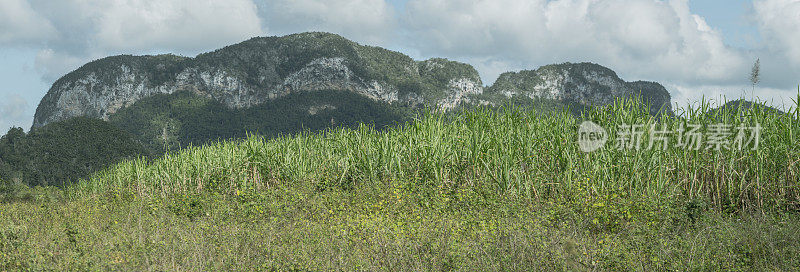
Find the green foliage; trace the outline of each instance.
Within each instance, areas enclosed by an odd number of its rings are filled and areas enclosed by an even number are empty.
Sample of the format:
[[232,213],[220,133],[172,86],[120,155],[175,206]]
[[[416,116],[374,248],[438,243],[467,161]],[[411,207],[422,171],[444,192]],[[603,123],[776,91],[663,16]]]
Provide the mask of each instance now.
[[[367,84],[376,81],[383,85],[397,88],[401,96],[414,95],[424,98],[424,102],[430,102],[443,97],[449,92],[447,84],[453,79],[469,78],[480,84],[480,78],[476,70],[470,65],[442,59],[434,59],[418,62],[403,54],[377,47],[364,46],[334,34],[317,32],[310,32],[279,37],[259,37],[190,58],[186,58],[172,55],[140,56],[120,55],[93,61],[59,79],[51,90],[43,99],[37,111],[37,117],[50,116],[55,109],[58,96],[57,89],[73,87],[79,79],[89,77],[98,80],[99,84],[114,84],[124,69],[128,69],[134,77],[135,82],[142,81],[148,88],[174,82],[180,72],[223,72],[242,80],[254,89],[271,89],[282,84],[287,77],[305,67],[311,62],[320,58],[342,58],[346,66],[360,79]],[[199,90],[203,90],[203,86],[196,86]]]
[[[251,137],[239,143],[220,143],[201,148],[191,148],[182,153],[152,163],[138,161],[122,164],[80,184],[77,188],[94,188],[75,192],[91,192],[111,186],[133,186],[126,177],[135,169],[138,176],[152,177],[138,180],[137,189],[150,194],[184,192],[190,188],[208,188],[209,177],[225,177],[217,187],[230,193],[252,182],[259,184],[306,181],[323,191],[327,188],[348,188],[386,186],[389,181],[397,187],[424,192],[434,188],[475,188],[477,194],[544,200],[556,198],[581,186],[589,186],[598,194],[614,193],[632,196],[682,197],[706,200],[714,209],[734,211],[753,207],[770,210],[796,210],[800,192],[796,190],[798,169],[791,159],[799,156],[794,145],[800,126],[791,115],[769,115],[750,110],[749,119],[727,120],[731,126],[761,124],[763,137],[758,150],[695,150],[679,147],[644,149],[635,152],[611,148],[617,139],[611,137],[607,148],[600,152],[586,154],[580,151],[575,143],[578,122],[591,119],[612,131],[622,124],[667,124],[673,128],[688,124],[711,125],[717,117],[694,114],[679,118],[663,116],[657,119],[635,103],[621,100],[611,106],[589,109],[579,118],[565,112],[546,114],[514,109],[464,111],[454,115],[430,114],[386,133],[365,125],[353,130],[326,130],[320,133],[274,138]],[[212,164],[207,154],[215,154],[221,164]],[[161,183],[165,176],[181,185]],[[575,182],[588,177],[590,184]],[[111,179],[124,184],[108,183]],[[191,166],[202,163],[207,167]]]
[[731,119],[752,118],[751,114],[755,113],[780,116],[787,114],[779,110],[763,104],[740,99],[727,102],[721,106],[710,110],[706,115],[711,116],[719,116],[723,118]]
[[81,77],[88,73],[94,73],[98,80],[105,82],[112,82],[125,69],[142,72],[151,80],[148,83],[152,86],[162,85],[165,82],[175,80],[174,76],[185,68],[191,60],[190,58],[168,54],[163,55],[145,56],[121,55],[108,57],[93,61],[86,64],[80,68],[62,77],[54,83],[54,86],[66,84],[77,81]]
[[593,92],[599,94],[610,95],[611,90],[607,87],[595,82],[587,81],[582,75],[587,74],[596,74],[600,76],[619,79],[615,72],[605,67],[592,63],[564,63],[562,64],[555,64],[542,66],[536,70],[525,70],[518,72],[509,72],[501,74],[493,86],[489,88],[488,92],[496,92],[502,90],[513,90],[531,92],[534,90],[534,86],[542,84],[544,81],[543,76],[549,76],[565,74],[576,75],[581,75],[569,79],[574,80],[579,80],[575,83],[589,86]]
[[[463,109],[450,114],[428,113],[403,124],[412,113],[347,92],[296,93],[249,109],[230,109],[213,100],[186,92],[148,97],[112,115],[111,124],[83,117],[52,124],[27,135],[20,129],[11,129],[0,143],[0,207],[0,270],[309,270],[420,270],[576,271],[799,270],[800,192],[797,142],[799,113],[773,113],[760,107],[726,107],[712,112],[706,106],[681,112],[678,117],[653,115],[640,101],[620,101],[605,107],[581,107],[548,100],[511,97],[508,107]],[[378,48],[360,46],[333,34],[307,33],[278,38],[258,38],[188,60],[172,56],[156,57],[141,67],[164,64],[163,73],[150,75],[157,81],[171,81],[172,70],[188,64],[215,67],[245,76],[250,84],[267,86],[318,57],[343,57],[354,72],[364,79],[391,82],[404,94],[415,92],[427,99],[441,96],[450,78],[478,78],[471,67],[439,58],[418,63],[403,55]],[[764,128],[760,150],[689,150],[677,147],[635,151],[606,148],[589,154],[577,150],[577,124],[590,119],[611,130],[625,124],[661,125],[699,124],[706,127],[721,120],[733,125],[758,123]],[[122,158],[131,158],[62,189],[21,184],[63,184]],[[495,85],[506,88],[530,88],[536,77],[512,78],[510,73]],[[160,152],[189,147],[154,160],[134,156],[147,152],[138,142]],[[115,68],[129,56],[103,60]],[[569,67],[580,71],[598,71],[587,64]],[[565,67],[545,66],[539,72],[552,72]],[[102,61],[85,67],[103,70]],[[487,97],[503,98],[489,91]]]
[[188,218],[190,220],[194,220],[202,216],[206,215],[206,210],[207,212],[209,204],[206,198],[196,195],[182,195],[178,194],[173,196],[174,197],[169,198],[170,202],[168,207],[175,215]]
[[[525,70],[517,72],[507,72],[500,75],[493,85],[488,88],[482,97],[489,101],[504,101],[509,99],[502,93],[508,91],[525,96],[537,94],[535,87],[544,85],[545,78],[555,78],[567,76],[571,82],[565,85],[565,89],[575,89],[577,85],[584,86],[591,91],[591,95],[597,97],[614,97],[614,92],[619,90],[614,90],[587,77],[598,76],[614,79],[634,92],[630,96],[614,98],[619,98],[632,100],[638,98],[644,100],[641,106],[648,107],[651,115],[657,116],[663,114],[672,115],[669,92],[658,83],[644,81],[626,82],[619,78],[614,71],[600,65],[592,63],[564,63],[543,66],[536,70]],[[549,101],[545,98],[537,97],[537,100],[543,100],[560,104],[571,107],[575,110],[598,105],[582,105],[572,97]]]
[[4,136],[0,140],[0,178],[16,184],[63,186],[124,159],[149,155],[148,151],[129,134],[110,124],[101,120],[82,117],[78,117],[64,121],[50,124],[26,135],[21,128],[13,128]]
[[[351,67],[356,74],[368,81],[373,80],[390,83],[396,86],[406,84],[409,82],[420,82],[420,77],[416,62],[411,58],[405,55],[382,48],[370,46],[357,46],[356,51],[359,59],[363,61],[363,65],[355,67]],[[364,67],[361,69],[357,68]]]
[[356,52],[359,45],[338,35],[318,32],[309,32],[279,37],[257,37],[241,43],[224,47],[215,51],[198,55],[192,62],[193,65],[202,69],[221,69],[245,79],[248,84],[252,84],[258,87],[268,87],[272,84],[282,82],[285,77],[298,71],[310,62],[318,58],[344,58],[348,66],[354,71],[367,71]]
[[55,90],[59,87],[74,87],[78,80],[91,76],[92,79],[107,83],[114,82],[118,79],[119,75],[127,71],[138,77],[133,80],[148,79],[142,82],[149,87],[161,85],[167,82],[174,81],[176,76],[187,67],[189,67],[193,59],[169,54],[164,55],[146,56],[121,55],[108,57],[90,62],[58,79],[53,85],[51,89],[42,99],[37,108],[35,116],[39,118],[46,116],[51,116],[56,109],[57,99],[61,94]]
[[448,60],[441,58],[435,58],[424,61],[418,62],[420,77],[421,75],[422,93],[423,97],[429,100],[437,100],[445,97],[448,92],[450,80],[466,79],[470,79],[479,85],[483,85],[478,73],[471,65]]
[[63,192],[54,187],[42,187],[40,186],[32,187],[22,184],[14,184],[0,181],[0,203],[26,202],[37,203],[44,203],[57,202],[63,200]]
[[[267,138],[255,136],[243,140],[190,148],[152,161],[141,159],[120,163],[62,191],[65,199],[54,202],[13,198],[0,206],[0,270],[370,270],[591,271],[798,270],[800,249],[798,208],[796,136],[800,129],[794,115],[769,115],[750,109],[745,115],[762,124],[764,135],[760,150],[711,152],[671,148],[664,151],[632,151],[605,149],[589,154],[578,151],[575,141],[578,122],[588,119],[610,128],[623,123],[712,122],[721,116],[706,116],[707,109],[696,109],[681,118],[653,117],[642,107],[622,101],[612,106],[587,110],[580,119],[566,112],[544,114],[516,109],[474,109],[451,115],[426,114],[403,126],[379,130],[366,125]],[[189,97],[169,102],[175,105],[205,105]]]
[[196,95],[190,92],[180,92],[168,95],[162,94],[148,97],[109,116],[111,123],[134,135],[153,150],[160,152],[191,146],[197,146],[221,140],[228,140],[244,138],[249,134],[261,135],[270,138],[282,135],[289,135],[305,131],[316,131],[333,127],[354,127],[361,123],[371,124],[379,128],[395,124],[408,119],[410,113],[382,102],[377,102],[370,99],[350,92],[337,91],[299,92],[245,109],[232,109],[214,100]]
[[533,90],[533,87],[543,82],[539,76],[538,77],[537,71],[528,70],[524,70],[519,72],[506,72],[501,74],[492,86],[487,89],[487,93],[496,93],[502,90]]

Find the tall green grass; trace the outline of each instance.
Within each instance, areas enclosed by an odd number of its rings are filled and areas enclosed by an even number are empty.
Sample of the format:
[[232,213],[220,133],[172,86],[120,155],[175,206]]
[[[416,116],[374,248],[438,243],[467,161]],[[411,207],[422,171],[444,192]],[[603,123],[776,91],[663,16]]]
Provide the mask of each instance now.
[[[261,191],[283,186],[309,186],[319,190],[351,190],[355,188],[390,188],[421,192],[443,191],[452,192],[467,190],[485,198],[508,198],[537,202],[620,193],[636,197],[680,197],[706,201],[716,208],[735,211],[750,208],[786,210],[800,210],[800,151],[797,147],[799,128],[797,107],[785,115],[771,114],[759,109],[726,109],[709,116],[707,103],[681,111],[678,116],[651,117],[640,102],[619,100],[612,105],[593,109],[578,117],[566,113],[540,112],[510,106],[497,110],[479,108],[452,115],[428,113],[403,126],[381,130],[365,125],[355,129],[342,129],[269,139],[253,136],[238,142],[222,142],[202,147],[192,147],[151,162],[142,159],[121,163],[69,188],[72,197],[83,197],[121,189],[128,190],[144,197],[163,197],[175,194],[200,194],[211,190],[231,195],[250,190]],[[762,128],[760,147],[756,150],[694,150],[676,147],[646,149],[650,137],[645,133],[641,150],[618,150],[611,148],[617,139],[612,137],[603,149],[589,154],[579,151],[577,141],[578,124],[590,119],[613,133],[622,124],[661,125],[676,128],[681,124],[699,124],[706,128],[721,121],[735,129],[740,124],[753,125],[757,122]]]
[[[508,107],[499,110],[477,109],[451,114],[428,113],[400,127],[380,129],[365,126],[269,139],[258,137],[191,148],[151,161],[142,159],[121,163],[65,189],[67,200],[58,188],[0,187],[0,271],[53,270],[139,270],[396,271],[471,271],[796,271],[800,265],[800,218],[798,214],[798,112],[780,115],[759,110],[728,109],[709,116],[707,108],[690,109],[675,116],[650,117],[639,102],[621,101],[616,104],[586,112],[581,116]],[[759,150],[688,150],[684,148],[618,150],[609,147],[617,140],[612,137],[604,149],[588,154],[578,150],[577,129],[584,120],[591,120],[612,131],[620,124],[662,125],[730,123],[731,127],[758,122],[764,128]]]

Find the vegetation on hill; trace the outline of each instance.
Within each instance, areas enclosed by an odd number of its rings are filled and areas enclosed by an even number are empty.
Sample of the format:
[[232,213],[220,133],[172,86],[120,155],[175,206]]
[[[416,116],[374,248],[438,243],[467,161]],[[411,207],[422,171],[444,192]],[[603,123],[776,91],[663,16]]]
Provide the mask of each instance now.
[[[534,93],[534,87],[543,85],[545,80],[542,75],[558,75],[568,73],[573,74],[596,73],[600,76],[619,79],[615,72],[605,67],[592,63],[564,63],[562,64],[556,64],[546,65],[534,70],[525,70],[518,72],[508,72],[501,74],[499,78],[487,91],[490,93],[506,90],[520,91],[524,93]],[[575,84],[588,85],[593,94],[611,95],[611,91],[609,87],[578,77],[569,79],[572,80],[578,80]]]
[[[91,186],[91,190],[76,190],[82,192],[103,191],[115,186],[133,187],[146,195],[180,193],[187,193],[189,188],[214,187],[195,183],[213,177],[206,169],[220,169],[221,189],[253,189],[255,179],[271,179],[275,182],[298,180],[310,181],[322,190],[335,187],[346,188],[360,184],[369,187],[380,186],[387,181],[410,182],[425,181],[425,184],[405,184],[411,190],[423,190],[428,185],[443,185],[464,186],[468,182],[473,189],[481,188],[492,192],[527,198],[545,198],[549,194],[561,197],[565,186],[590,185],[600,192],[624,189],[628,194],[647,196],[652,194],[677,193],[686,197],[709,200],[716,208],[734,210],[749,208],[780,210],[800,208],[800,191],[792,189],[799,180],[792,158],[800,157],[795,145],[800,126],[794,115],[773,116],[761,111],[751,110],[745,118],[725,118],[720,120],[731,127],[759,125],[762,129],[759,150],[743,149],[716,150],[703,147],[697,150],[672,145],[665,149],[619,150],[613,148],[616,138],[609,139],[609,145],[601,152],[584,154],[575,143],[577,127],[581,120],[591,120],[614,132],[621,124],[662,125],[677,129],[682,125],[701,125],[705,130],[720,122],[712,116],[699,114],[688,119],[650,116],[646,110],[620,101],[614,106],[589,110],[579,117],[564,113],[540,115],[530,111],[481,109],[476,111],[465,111],[457,115],[429,115],[401,127],[381,131],[362,125],[356,130],[344,129],[328,130],[321,134],[305,134],[283,137],[272,140],[256,137],[240,142],[221,143],[206,147],[196,147],[151,163],[145,160],[124,163],[74,187]],[[131,179],[122,179],[133,169],[144,178],[152,174],[152,182],[167,173],[175,179],[182,175],[181,184],[132,183]],[[217,165],[201,169],[183,167],[217,152],[228,155]],[[107,183],[112,180],[128,182],[124,184]],[[645,133],[641,141],[647,143],[649,139]],[[625,169],[616,169],[619,164],[628,165]],[[770,183],[754,183],[758,180],[770,180]],[[239,173],[241,167],[254,167]],[[749,165],[759,165],[759,169],[751,169]],[[589,185],[583,183],[586,178],[592,180]],[[299,157],[286,157],[297,152]],[[535,170],[526,166],[539,165]]]
[[301,92],[285,96],[263,104],[245,109],[232,109],[212,99],[201,97],[190,92],[180,92],[168,95],[164,94],[155,95],[141,100],[130,106],[110,116],[110,122],[120,128],[133,134],[151,149],[159,153],[184,147],[201,145],[215,141],[240,139],[250,134],[260,135],[269,138],[281,135],[290,135],[305,131],[317,131],[327,128],[354,127],[361,123],[374,125],[379,128],[404,122],[410,118],[410,113],[400,108],[394,107],[384,102],[375,101],[360,95],[343,91],[321,91],[317,92]]
[[723,118],[731,125],[759,123],[763,129],[760,148],[737,150],[690,149],[672,146],[662,149],[619,150],[609,147],[620,138],[612,135],[606,148],[593,153],[582,153],[576,144],[578,124],[589,119],[610,130],[623,124],[712,125],[718,120],[698,110],[688,118],[652,118],[644,108],[623,103],[590,110],[580,117],[565,113],[543,114],[526,110],[471,110],[452,115],[429,114],[400,127],[380,131],[367,125],[270,139],[257,137],[190,148],[154,161],[134,160],[116,165],[54,195],[33,188],[29,198],[2,205],[0,217],[0,269],[15,270],[315,270],[607,270],[797,270],[800,266],[796,257],[800,252],[800,186],[797,141],[800,125],[797,113],[777,116],[751,110],[745,118]]
[[115,80],[120,73],[123,66],[129,69],[134,69],[147,72],[147,76],[150,80],[151,86],[156,86],[175,79],[174,76],[183,69],[191,58],[184,57],[171,54],[163,54],[161,55],[147,55],[143,56],[125,55],[120,55],[108,57],[89,62],[74,72],[68,74],[58,79],[53,85],[59,85],[74,82],[86,73],[94,73],[98,80],[102,82],[107,82]]
[[101,120],[82,117],[78,117],[64,121],[53,123],[26,135],[22,128],[13,128],[5,135],[0,138],[0,179],[13,183],[26,184],[31,186],[44,185],[63,186],[79,179],[88,177],[92,173],[121,160],[141,156],[149,156],[150,152],[145,148],[128,133],[111,124]]
[[[367,82],[378,81],[397,87],[401,93],[414,93],[429,100],[441,98],[450,80],[454,78],[469,78],[480,82],[480,77],[475,69],[470,65],[439,58],[417,62],[410,57],[401,53],[378,47],[361,45],[336,34],[317,32],[309,32],[278,37],[260,37],[197,56],[195,62],[201,67],[224,67],[234,73],[246,76],[248,82],[260,87],[269,87],[269,83],[281,82],[285,77],[302,69],[305,65],[318,58],[343,58],[347,66],[360,78]],[[274,63],[276,67],[267,67]]]
[[411,112],[349,92],[335,91],[305,92],[289,95],[248,109],[232,109],[214,100],[186,91],[168,95],[161,94],[143,99],[111,115],[109,122],[85,117],[79,117],[46,125],[26,135],[20,127],[12,129],[0,139],[0,179],[31,186],[44,185],[62,186],[126,158],[144,157],[149,158],[190,146],[198,146],[216,141],[241,139],[250,134],[271,138],[281,135],[290,135],[305,131],[316,131],[328,128],[355,127],[363,123],[381,128],[410,120]]
[[[353,91],[353,88],[377,92],[377,96],[387,101],[395,100],[416,106],[434,106],[453,93],[450,84],[453,80],[470,79],[477,87],[482,87],[479,74],[471,65],[439,58],[422,61],[416,61],[404,54],[377,47],[360,45],[341,36],[329,33],[311,32],[277,37],[259,37],[190,58],[172,55],[144,56],[121,55],[95,60],[66,75],[55,82],[38,106],[34,119],[33,129],[53,121],[61,120],[74,116],[87,116],[105,119],[119,107],[132,104],[145,97],[158,93],[171,93],[182,90],[193,90],[233,107],[250,106],[284,94],[287,86],[317,90],[314,84],[304,85],[314,76],[295,78],[290,77],[305,68],[321,69],[335,67],[341,71],[344,65],[350,71],[339,78],[346,83],[328,88]],[[338,60],[316,66],[311,63],[322,58]],[[325,70],[321,73],[337,73]]]
[[[761,112],[765,114],[772,115],[784,115],[785,113],[775,108],[768,106],[763,103],[751,102],[753,101],[747,101],[743,99],[739,99],[737,100],[729,101],[724,104],[723,105],[713,109],[710,109],[707,115],[712,115],[710,116],[719,115],[721,116],[726,115],[730,118],[735,118],[735,114],[747,114],[751,112]],[[746,116],[740,116],[743,117],[748,117]]]
[[[507,72],[500,75],[493,85],[488,88],[482,98],[489,101],[501,101],[508,95],[526,97],[551,98],[552,102],[584,108],[591,106],[605,105],[605,99],[610,103],[616,98],[633,99],[639,97],[645,102],[643,106],[648,106],[651,115],[658,115],[663,114],[672,115],[669,92],[659,83],[642,81],[626,82],[618,77],[616,73],[610,69],[594,63],[563,63],[543,66],[535,70],[525,70],[517,72]],[[552,95],[563,96],[556,100],[552,100]],[[553,84],[563,84],[563,86],[553,88]],[[552,82],[557,79],[564,82]]]

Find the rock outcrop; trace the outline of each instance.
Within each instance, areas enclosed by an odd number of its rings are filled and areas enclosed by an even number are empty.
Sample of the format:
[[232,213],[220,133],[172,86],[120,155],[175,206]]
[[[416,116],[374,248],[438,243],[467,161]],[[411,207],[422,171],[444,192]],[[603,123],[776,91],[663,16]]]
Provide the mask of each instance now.
[[247,108],[295,92],[328,90],[351,91],[379,101],[404,105],[438,107],[444,109],[453,109],[463,102],[466,93],[475,94],[483,90],[477,71],[469,65],[440,59],[418,62],[405,55],[376,47],[362,46],[335,34],[323,33],[302,33],[281,37],[260,37],[191,58],[170,55],[148,56],[114,56],[91,62],[59,79],[40,102],[34,117],[33,129],[49,123],[80,116],[108,119],[109,115],[143,98],[156,94],[169,94],[186,90],[217,100],[232,108]]
[[631,98],[639,96],[646,103],[650,104],[650,113],[654,115],[660,113],[672,114],[670,96],[667,90],[659,83],[641,81],[633,82],[627,82],[619,78],[614,71],[602,66],[591,63],[566,63],[562,64],[543,66],[536,70],[526,70],[501,74],[492,86],[485,93],[490,97],[509,97],[520,96],[535,99],[537,98],[576,103],[586,106],[603,106],[613,103],[616,98]]
[[381,48],[361,45],[334,34],[314,32],[277,37],[259,37],[191,58],[169,55],[147,56],[114,56],[91,62],[57,80],[39,104],[34,117],[33,129],[58,121],[80,116],[108,119],[110,115],[144,98],[157,94],[171,94],[182,91],[188,91],[218,101],[232,109],[249,108],[293,93],[313,91],[343,91],[352,92],[374,100],[405,107],[429,107],[446,111],[469,105],[496,105],[506,98],[516,97],[540,98],[589,106],[607,105],[619,97],[641,96],[647,102],[652,104],[651,113],[671,112],[669,94],[662,85],[652,82],[625,82],[610,69],[591,63],[548,65],[535,70],[504,73],[484,93],[484,86],[476,70],[468,64],[437,58],[417,62],[406,55]]

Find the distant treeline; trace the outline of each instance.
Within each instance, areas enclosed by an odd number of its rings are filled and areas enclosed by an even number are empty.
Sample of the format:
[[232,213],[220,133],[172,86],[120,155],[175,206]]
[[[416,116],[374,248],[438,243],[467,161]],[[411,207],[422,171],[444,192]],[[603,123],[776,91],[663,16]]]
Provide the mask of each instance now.
[[30,185],[52,185],[61,186],[123,159],[142,155],[147,157],[151,154],[142,144],[134,139],[131,134],[104,121],[96,119],[81,117],[77,117],[64,121],[51,124],[27,134],[20,128],[11,128],[6,135],[0,137],[0,179],[7,182],[22,183]]

